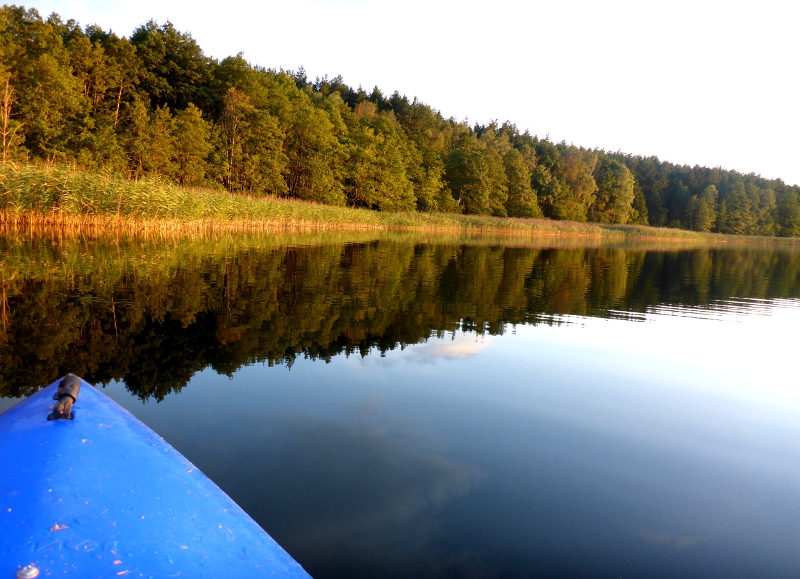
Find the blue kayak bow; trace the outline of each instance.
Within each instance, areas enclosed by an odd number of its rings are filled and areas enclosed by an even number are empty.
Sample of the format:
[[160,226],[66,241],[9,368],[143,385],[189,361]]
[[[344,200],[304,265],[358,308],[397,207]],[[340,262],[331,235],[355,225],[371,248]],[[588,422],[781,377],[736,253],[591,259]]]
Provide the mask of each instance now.
[[0,415],[0,578],[48,576],[81,577],[232,577],[277,577],[308,578],[308,574],[226,494],[176,450],[126,410],[83,380],[69,374]]

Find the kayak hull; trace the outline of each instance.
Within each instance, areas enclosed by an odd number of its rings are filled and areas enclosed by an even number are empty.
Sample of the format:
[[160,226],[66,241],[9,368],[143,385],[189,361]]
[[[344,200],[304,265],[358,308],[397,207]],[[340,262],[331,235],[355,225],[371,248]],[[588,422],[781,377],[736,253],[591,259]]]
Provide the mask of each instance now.
[[281,547],[204,474],[144,424],[98,390],[82,380],[79,398],[72,410],[73,419],[49,420],[58,381],[0,415],[0,577],[12,577],[21,567],[32,564],[45,576],[96,577],[308,577],[307,573]]

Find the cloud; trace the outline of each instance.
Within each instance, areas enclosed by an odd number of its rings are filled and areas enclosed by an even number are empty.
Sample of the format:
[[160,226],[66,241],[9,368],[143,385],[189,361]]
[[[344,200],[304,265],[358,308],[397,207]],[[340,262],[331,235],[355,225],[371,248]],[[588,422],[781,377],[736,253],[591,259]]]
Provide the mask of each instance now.
[[676,536],[664,533],[643,531],[635,533],[636,536],[653,545],[661,545],[672,546],[678,551],[694,547],[705,539],[696,536],[682,535]]

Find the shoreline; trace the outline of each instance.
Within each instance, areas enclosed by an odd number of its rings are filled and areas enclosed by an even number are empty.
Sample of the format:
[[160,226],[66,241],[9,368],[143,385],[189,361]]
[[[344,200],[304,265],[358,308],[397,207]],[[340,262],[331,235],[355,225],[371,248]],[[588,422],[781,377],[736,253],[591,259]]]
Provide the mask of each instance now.
[[599,240],[615,243],[636,242],[769,245],[800,246],[800,239],[722,234],[649,226],[498,217],[449,213],[386,212],[273,197],[257,197],[232,194],[220,190],[188,188],[157,180],[130,181],[112,174],[97,174],[61,166],[26,165],[0,168],[0,234],[17,231],[60,230],[99,234],[190,235],[224,233],[285,231],[302,232],[412,232],[422,234],[478,235],[547,240],[568,239]]
[[207,219],[192,220],[169,218],[151,219],[127,218],[114,215],[71,215],[60,212],[42,213],[15,213],[0,210],[0,237],[22,234],[33,236],[113,236],[136,237],[201,237],[223,235],[338,235],[343,238],[377,237],[394,234],[400,236],[433,240],[440,238],[447,241],[464,240],[508,241],[510,245],[530,243],[539,246],[577,245],[622,246],[629,244],[660,244],[677,247],[682,245],[701,246],[768,246],[800,249],[800,239],[756,236],[736,236],[712,233],[689,232],[656,227],[589,224],[562,221],[530,220],[530,228],[491,227],[494,224],[456,223],[449,225],[413,225],[367,224],[358,221],[334,223],[314,220],[240,219],[223,220]]

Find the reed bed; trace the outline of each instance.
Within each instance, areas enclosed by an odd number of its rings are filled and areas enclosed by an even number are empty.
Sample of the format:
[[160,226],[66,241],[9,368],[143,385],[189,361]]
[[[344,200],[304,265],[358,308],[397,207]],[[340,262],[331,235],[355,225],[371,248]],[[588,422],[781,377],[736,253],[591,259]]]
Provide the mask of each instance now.
[[0,168],[0,228],[13,230],[58,229],[111,233],[173,235],[231,232],[286,230],[306,231],[389,231],[457,232],[463,234],[541,237],[595,238],[618,242],[647,240],[721,243],[738,242],[775,243],[775,238],[744,238],[673,229],[626,225],[609,225],[538,219],[518,219],[436,213],[402,212],[382,212],[270,197],[255,197],[228,193],[220,190],[184,188],[170,182],[154,179],[129,180],[110,173],[92,173],[68,167],[29,164],[20,166],[7,165]]

